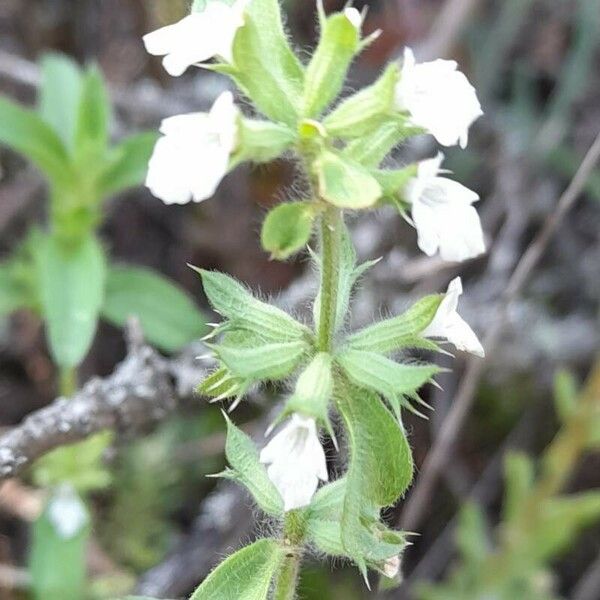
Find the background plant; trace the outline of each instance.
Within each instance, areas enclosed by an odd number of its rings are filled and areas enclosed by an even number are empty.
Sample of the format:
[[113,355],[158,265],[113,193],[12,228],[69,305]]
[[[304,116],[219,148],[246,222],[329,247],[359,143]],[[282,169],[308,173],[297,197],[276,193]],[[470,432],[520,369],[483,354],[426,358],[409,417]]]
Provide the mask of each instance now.
[[[138,185],[144,180],[148,157],[157,136],[150,132],[132,135],[114,145],[110,144],[111,107],[102,75],[95,66],[80,70],[75,61],[53,53],[42,60],[42,80],[37,110],[26,109],[5,98],[0,98],[0,141],[32,161],[44,173],[48,188],[48,224],[46,228],[32,227],[17,251],[0,266],[0,315],[21,309],[33,311],[45,324],[50,352],[60,374],[60,392],[67,397],[77,389],[77,368],[88,352],[101,316],[120,327],[134,314],[139,318],[145,335],[166,352],[176,350],[203,332],[203,318],[190,299],[181,289],[158,274],[147,269],[111,263],[97,232],[105,217],[107,199],[122,191]],[[85,558],[89,527],[88,511],[81,498],[110,484],[110,474],[101,461],[112,438],[107,432],[74,447],[62,448],[44,458],[36,467],[34,479],[37,484],[52,490],[44,511],[34,525],[31,555],[32,584],[36,597],[81,598],[86,587]]]
[[600,419],[600,371],[597,365],[580,392],[572,376],[564,371],[556,379],[555,405],[562,427],[537,464],[523,453],[511,452],[505,459],[505,490],[502,522],[497,527],[492,538],[485,514],[476,504],[466,504],[462,511],[457,536],[461,559],[446,583],[435,586],[424,586],[419,596],[425,600],[480,599],[491,597],[506,599],[518,597],[527,600],[548,600],[559,597],[548,564],[567,549],[582,529],[596,522],[600,517],[600,496],[597,490],[567,494],[562,492],[582,454],[597,450]]

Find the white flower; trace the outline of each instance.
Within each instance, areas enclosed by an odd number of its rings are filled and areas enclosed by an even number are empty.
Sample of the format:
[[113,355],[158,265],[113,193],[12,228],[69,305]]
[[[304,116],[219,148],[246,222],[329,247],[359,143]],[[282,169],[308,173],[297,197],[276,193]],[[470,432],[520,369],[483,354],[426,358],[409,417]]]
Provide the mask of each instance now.
[[393,556],[385,561],[383,567],[383,574],[388,578],[393,578],[397,576],[400,571],[401,561],[399,556]]
[[453,146],[459,143],[463,149],[468,141],[468,130],[472,123],[483,114],[474,88],[463,73],[457,70],[456,61],[439,60],[417,64],[411,48],[405,48],[402,73],[396,89],[396,105],[399,110],[409,112],[413,124],[428,130],[443,146]]
[[70,539],[77,535],[87,524],[89,519],[87,509],[73,488],[69,485],[64,485],[58,488],[50,500],[47,511],[49,521],[54,527],[57,534],[63,539]]
[[445,172],[439,169],[444,158],[440,152],[437,157],[419,162],[417,176],[409,181],[406,190],[406,197],[411,206],[412,218],[418,233],[418,245],[427,255],[432,256],[439,250],[442,259],[448,261],[462,261],[482,254],[485,250],[482,227],[476,211],[472,205],[480,196],[460,183],[438,175]]
[[227,62],[232,62],[233,42],[238,29],[244,25],[244,11],[249,0],[238,0],[231,6],[219,0],[209,0],[203,11],[190,14],[177,23],[167,26],[145,35],[143,39],[148,53],[157,56],[164,56],[163,64],[168,73],[173,76],[181,76],[189,66],[217,57]]
[[325,454],[318,437],[317,425],[314,419],[294,413],[287,425],[261,450],[260,461],[268,466],[267,470],[269,477],[283,498],[285,512],[309,505],[311,500],[317,489],[319,480],[328,481]]
[[160,130],[163,135],[157,142],[149,164],[146,185],[156,197],[160,198],[167,204],[185,204],[191,200],[199,202],[212,196],[227,172],[231,154],[235,149],[237,141],[239,111],[235,105],[231,92],[224,92],[217,99],[209,113],[195,113],[176,116],[163,120]]
[[458,277],[450,282],[447,292],[438,309],[430,325],[423,331],[422,336],[430,338],[443,338],[453,345],[459,350],[471,353],[482,358],[485,356],[484,350],[479,340],[471,327],[457,314],[458,300],[463,291],[461,279]]

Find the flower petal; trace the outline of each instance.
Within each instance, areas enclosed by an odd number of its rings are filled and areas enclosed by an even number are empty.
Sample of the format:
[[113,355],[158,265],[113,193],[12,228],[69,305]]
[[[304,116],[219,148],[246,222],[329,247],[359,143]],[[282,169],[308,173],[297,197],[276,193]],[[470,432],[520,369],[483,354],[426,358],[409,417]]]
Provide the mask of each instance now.
[[164,55],[163,65],[172,76],[181,76],[188,67],[208,60],[214,57],[219,57],[227,62],[231,62],[233,42],[238,29],[244,24],[244,11],[248,0],[239,0],[232,6],[218,0],[210,0],[203,11],[190,14],[175,24],[164,27],[148,34],[143,39],[147,50],[151,55]]
[[308,505],[318,486],[319,479],[326,481],[328,476],[324,451],[319,440],[315,419],[295,413],[286,424],[263,449],[260,454],[260,461],[269,465],[267,471],[270,478],[283,497],[286,511]]
[[412,123],[427,130],[444,146],[460,145],[465,148],[468,139],[468,131],[473,122],[483,114],[474,88],[463,73],[457,70],[456,61],[440,60],[416,64],[412,51],[406,47],[404,55],[404,64],[401,77],[396,88],[396,105],[398,110],[409,111]]
[[423,337],[444,339],[455,346],[459,350],[465,351],[480,357],[484,357],[484,350],[476,335],[471,328],[457,313],[458,300],[463,291],[460,276],[450,282],[447,292],[438,309],[431,323],[421,334]]
[[163,135],[158,141],[150,160],[146,184],[154,195],[168,204],[184,204],[190,201],[200,202],[212,196],[228,170],[230,157],[237,144],[239,120],[239,111],[233,102],[233,95],[229,92],[223,92],[216,101],[209,113],[194,113],[175,116],[163,120],[160,130]]

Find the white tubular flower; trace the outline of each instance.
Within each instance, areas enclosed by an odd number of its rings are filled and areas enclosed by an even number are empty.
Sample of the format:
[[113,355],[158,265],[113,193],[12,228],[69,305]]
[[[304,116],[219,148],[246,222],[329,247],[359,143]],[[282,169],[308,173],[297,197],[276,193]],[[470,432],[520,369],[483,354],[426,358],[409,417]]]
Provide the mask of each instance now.
[[418,245],[428,256],[432,256],[439,250],[442,259],[446,261],[463,261],[477,256],[485,252],[483,233],[478,214],[472,204],[480,198],[476,193],[459,183],[439,175],[444,172],[440,167],[444,157],[440,152],[437,157],[419,162],[417,176],[409,181],[406,190],[406,197],[411,206],[412,218],[418,233]]
[[184,204],[191,201],[200,202],[212,196],[228,169],[230,157],[237,144],[239,111],[235,105],[232,92],[224,92],[217,99],[209,113],[195,113],[176,116],[163,120],[160,130],[163,135],[157,142],[149,164],[146,185],[154,195],[168,204]]
[[459,144],[463,149],[467,145],[469,128],[483,113],[474,88],[463,73],[457,70],[457,62],[439,59],[434,61],[417,64],[411,48],[405,48],[402,73],[396,89],[396,105],[399,111],[409,111],[413,125],[424,128],[436,138],[439,143],[445,146],[453,146]]
[[458,300],[463,291],[461,279],[458,277],[450,282],[447,292],[429,326],[423,331],[422,336],[430,338],[442,338],[452,344],[459,350],[468,352],[482,358],[485,356],[484,350],[473,329],[457,314]]
[[309,505],[317,489],[319,480],[328,481],[325,454],[319,439],[316,423],[314,419],[294,413],[287,425],[261,450],[260,461],[268,466],[267,470],[269,477],[281,495],[284,501],[284,508],[285,512]]
[[48,518],[57,533],[61,538],[66,540],[75,537],[88,523],[89,519],[87,510],[81,499],[70,485],[64,485],[57,489],[49,502],[48,509]]
[[217,57],[227,62],[232,62],[233,42],[238,29],[244,25],[244,11],[249,0],[238,0],[231,6],[219,0],[209,0],[202,12],[194,12],[175,24],[164,27],[148,34],[143,38],[147,52],[156,56],[164,56],[163,64],[168,73],[173,76],[180,76],[192,65]]

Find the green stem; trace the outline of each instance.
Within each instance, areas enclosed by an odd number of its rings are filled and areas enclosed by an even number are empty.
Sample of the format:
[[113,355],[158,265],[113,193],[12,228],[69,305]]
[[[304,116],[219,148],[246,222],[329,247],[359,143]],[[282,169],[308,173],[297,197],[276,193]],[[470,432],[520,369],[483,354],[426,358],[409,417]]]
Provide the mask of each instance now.
[[61,396],[68,398],[74,395],[77,390],[77,370],[73,367],[63,367],[60,369],[59,380],[59,392]]
[[[339,266],[340,256],[342,215],[340,210],[329,206],[324,212],[321,218],[321,241],[320,245],[321,263],[320,311],[317,332],[317,349],[322,352],[328,352],[332,350],[336,321],[337,302],[339,279]],[[295,600],[302,555],[302,550],[304,539],[304,526],[301,514],[294,510],[286,514],[284,525],[284,543],[289,550],[277,576],[275,587],[274,600]]]
[[296,591],[300,566],[300,555],[290,553],[285,559],[278,576],[275,589],[274,600],[294,600],[296,597]]
[[296,597],[296,592],[302,556],[302,548],[305,535],[305,522],[302,513],[298,511],[289,511],[285,517],[284,526],[283,543],[288,549],[287,553],[276,580],[275,591],[273,598],[275,600],[294,600]]
[[317,335],[317,342],[318,350],[324,352],[330,352],[332,348],[335,329],[339,275],[340,246],[341,242],[341,213],[337,208],[328,207],[321,218],[321,299],[319,321]]

